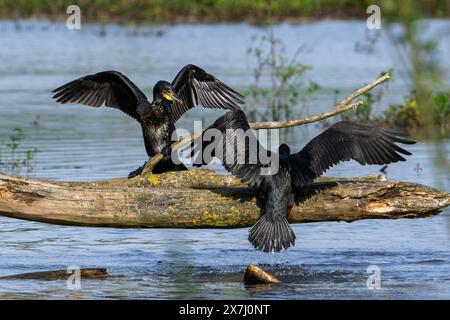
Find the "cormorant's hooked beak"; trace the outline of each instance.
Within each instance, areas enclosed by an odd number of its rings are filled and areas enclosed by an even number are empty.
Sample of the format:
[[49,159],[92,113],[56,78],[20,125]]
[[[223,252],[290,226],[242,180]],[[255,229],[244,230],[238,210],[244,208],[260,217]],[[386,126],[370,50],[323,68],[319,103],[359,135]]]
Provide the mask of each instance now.
[[170,101],[176,101],[182,103],[182,100],[172,91],[165,91],[162,96],[167,100]]

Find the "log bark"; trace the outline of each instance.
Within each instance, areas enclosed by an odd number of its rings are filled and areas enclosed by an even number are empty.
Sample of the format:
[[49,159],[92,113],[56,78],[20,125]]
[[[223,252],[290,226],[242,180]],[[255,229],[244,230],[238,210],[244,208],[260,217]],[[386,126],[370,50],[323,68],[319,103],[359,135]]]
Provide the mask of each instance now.
[[[172,172],[159,175],[152,174],[132,179],[115,179],[97,182],[55,182],[11,176],[0,174],[0,215],[16,218],[65,225],[112,227],[215,228],[247,227],[255,223],[261,213],[259,205],[255,199],[255,191],[231,176],[218,174],[210,170],[191,170],[182,172]],[[431,217],[450,205],[450,194],[422,185],[406,182],[386,180],[380,175],[363,178],[341,179],[322,179],[305,189],[298,195],[296,204],[290,212],[288,218],[291,223],[298,223],[328,221],[351,221],[363,219],[386,219]]]

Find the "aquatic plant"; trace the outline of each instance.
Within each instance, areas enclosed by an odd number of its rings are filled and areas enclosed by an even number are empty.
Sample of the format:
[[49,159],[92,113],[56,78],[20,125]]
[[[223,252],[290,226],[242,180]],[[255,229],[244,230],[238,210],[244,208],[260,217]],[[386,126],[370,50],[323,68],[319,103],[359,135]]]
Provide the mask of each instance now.
[[[387,73],[391,74],[387,82],[383,83],[379,90],[375,92],[365,92],[362,96],[364,100],[363,104],[354,110],[350,110],[341,114],[340,115],[341,120],[355,121],[361,123],[372,123],[379,119],[374,115],[375,107],[382,99],[389,82],[394,81],[394,75],[393,77],[394,69],[390,67],[388,70],[380,73],[382,75]],[[337,90],[335,90],[335,100],[340,92]],[[328,125],[328,123],[325,124]]]
[[[375,123],[390,128],[394,128],[409,134],[416,136],[424,136],[424,130],[426,125],[424,111],[418,107],[417,94],[415,90],[412,90],[402,103],[389,105],[381,114],[375,113],[375,105],[380,102],[384,93],[384,89],[375,94],[368,92],[363,95],[365,103],[355,110],[351,110],[341,114],[341,119],[365,123]],[[436,133],[435,138],[448,137],[450,130],[450,91],[437,91],[430,94],[428,107],[425,111],[431,116],[433,126]]]
[[373,122],[373,105],[381,99],[381,95],[375,95],[369,92],[363,94],[364,103],[355,110],[350,110],[346,112],[341,114],[341,120],[346,120],[353,121],[361,123],[366,123]]
[[[33,161],[38,148],[22,149],[20,144],[25,140],[25,135],[22,128],[14,128],[12,133],[7,139],[6,143],[4,144],[4,148],[1,147],[3,143],[0,146],[0,169],[2,171],[10,172],[16,174],[21,174],[22,169],[26,169],[27,175],[33,171]],[[0,143],[4,141],[4,139],[0,139]]]
[[[427,124],[425,121],[426,116],[421,113],[425,112],[419,108],[415,91],[413,91],[402,104],[391,105],[385,110],[381,118],[381,121],[391,127],[403,128],[411,134],[419,135],[423,133],[424,128]],[[430,104],[427,111],[432,120],[432,125],[435,131],[435,138],[448,137],[450,129],[450,92],[438,91],[440,92],[433,93],[429,100]]]
[[[268,26],[266,33],[261,36],[257,45],[248,48],[247,52],[249,60],[249,66],[253,78],[253,82],[246,93],[249,97],[248,116],[253,121],[260,118],[264,120],[272,120],[276,121],[284,119],[288,119],[292,117],[293,109],[300,103],[302,112],[306,112],[308,108],[308,104],[316,93],[320,88],[319,84],[313,81],[306,82],[304,77],[307,71],[311,70],[311,66],[306,65],[298,62],[298,56],[303,47],[299,47],[296,53],[291,58],[283,54],[283,45],[281,41],[274,36],[274,32],[272,26]],[[263,80],[268,77],[269,86],[264,86]]]

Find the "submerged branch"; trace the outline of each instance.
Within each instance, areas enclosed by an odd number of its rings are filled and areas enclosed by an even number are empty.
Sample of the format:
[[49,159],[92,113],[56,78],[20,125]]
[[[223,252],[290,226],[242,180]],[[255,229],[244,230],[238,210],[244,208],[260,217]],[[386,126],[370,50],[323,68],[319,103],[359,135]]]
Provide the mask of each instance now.
[[[70,270],[58,270],[37,272],[25,273],[6,276],[0,277],[0,280],[11,280],[15,279],[20,280],[66,280],[73,271],[69,269]],[[80,274],[79,275],[84,279],[105,279],[108,275],[106,268],[85,268],[79,270]]]

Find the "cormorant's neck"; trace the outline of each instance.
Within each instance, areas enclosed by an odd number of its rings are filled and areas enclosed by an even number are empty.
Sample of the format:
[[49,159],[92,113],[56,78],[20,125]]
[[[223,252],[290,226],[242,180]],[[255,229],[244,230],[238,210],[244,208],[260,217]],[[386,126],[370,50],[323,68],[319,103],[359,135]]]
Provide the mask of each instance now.
[[172,101],[169,101],[165,99],[162,99],[162,104],[160,104],[164,107],[171,107],[172,105]]
[[165,99],[159,98],[157,98],[152,105],[156,108],[162,108],[160,109],[170,108],[172,106],[172,102]]

